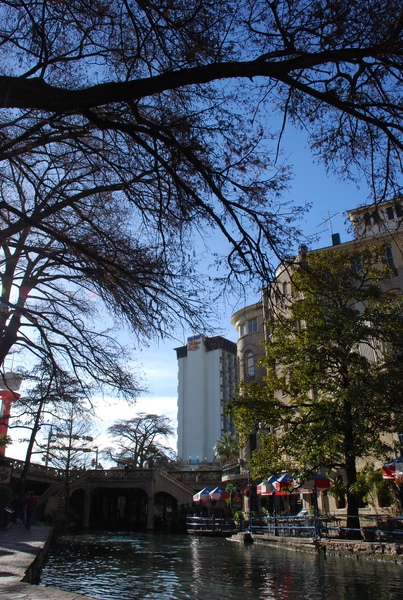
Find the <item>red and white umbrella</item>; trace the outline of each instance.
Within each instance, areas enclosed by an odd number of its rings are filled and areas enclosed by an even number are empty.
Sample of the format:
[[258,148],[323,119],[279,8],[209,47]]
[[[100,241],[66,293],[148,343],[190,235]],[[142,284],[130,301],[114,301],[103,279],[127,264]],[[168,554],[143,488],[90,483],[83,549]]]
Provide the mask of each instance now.
[[268,495],[272,495],[272,494],[275,490],[274,483],[276,479],[275,476],[271,475],[266,481],[263,481],[257,485],[257,494],[264,496]]
[[275,480],[274,484],[275,490],[277,495],[286,495],[292,492],[295,486],[294,480],[288,473],[284,473],[284,474],[280,476]]
[[403,457],[400,457],[382,466],[382,477],[385,479],[389,479],[394,480],[399,477],[403,477]]
[[229,493],[221,487],[217,487],[210,491],[209,496],[210,499],[216,501],[227,499],[229,498]]
[[268,494],[267,489],[267,484],[264,480],[257,485],[257,486],[256,490],[258,495],[266,495]]
[[262,496],[267,495],[272,495],[274,492],[277,495],[286,495],[292,492],[295,486],[294,480],[289,474],[285,473],[281,476],[271,475],[266,481],[262,481],[257,487],[257,493]]
[[210,499],[210,494],[212,490],[209,488],[205,487],[194,495],[193,496],[193,501],[196,502],[208,502]]
[[313,492],[315,488],[320,491],[325,491],[329,490],[330,486],[330,479],[327,477],[318,473],[304,481],[299,487],[299,491],[302,493],[309,493]]

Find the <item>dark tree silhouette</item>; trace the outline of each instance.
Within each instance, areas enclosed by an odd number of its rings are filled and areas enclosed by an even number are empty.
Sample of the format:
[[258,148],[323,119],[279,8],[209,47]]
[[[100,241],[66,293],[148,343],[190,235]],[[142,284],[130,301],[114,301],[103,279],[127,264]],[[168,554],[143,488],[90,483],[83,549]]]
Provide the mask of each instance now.
[[[402,135],[402,5],[398,0],[355,2],[344,0],[249,0],[245,2],[157,1],[149,2],[62,0],[9,0],[0,6],[2,63],[0,70],[0,180],[1,242],[19,250],[33,233],[56,241],[55,269],[73,267],[117,315],[134,326],[137,334],[169,333],[176,318],[184,318],[197,328],[206,314],[206,294],[211,304],[222,289],[215,280],[209,290],[205,272],[200,279],[193,253],[197,234],[209,248],[209,238],[219,234],[226,243],[228,254],[215,257],[224,270],[219,272],[223,284],[256,278],[259,286],[273,276],[273,263],[288,253],[299,235],[294,220],[300,211],[280,201],[289,171],[277,161],[283,132],[288,122],[307,130],[314,153],[343,177],[366,176],[375,202],[400,190]],[[4,299],[11,311],[5,333],[3,356],[11,349],[25,307],[14,303],[11,297]],[[14,257],[6,255],[7,268]]]
[[91,411],[90,390],[83,382],[56,368],[49,362],[42,361],[30,372],[24,373],[24,379],[27,385],[25,394],[21,396],[15,404],[15,409],[12,421],[11,429],[17,429],[22,428],[29,433],[24,466],[19,482],[19,493],[21,498],[23,497],[27,478],[29,473],[32,456],[34,452],[42,451],[47,454],[47,460],[55,458],[58,467],[69,470],[74,462],[74,449],[70,441],[68,454],[62,453],[63,458],[60,463],[60,453],[56,454],[45,440],[38,440],[38,433],[46,426],[51,426],[55,435],[68,431],[70,438],[73,433],[73,427],[79,419],[85,420],[87,428]]
[[175,432],[169,418],[163,415],[140,413],[135,418],[127,420],[116,421],[112,426],[108,428],[108,433],[113,439],[116,445],[116,449],[109,449],[108,454],[111,459],[121,464],[130,465],[134,467],[146,467],[156,463],[166,463],[173,458],[171,449],[163,444],[164,440]]

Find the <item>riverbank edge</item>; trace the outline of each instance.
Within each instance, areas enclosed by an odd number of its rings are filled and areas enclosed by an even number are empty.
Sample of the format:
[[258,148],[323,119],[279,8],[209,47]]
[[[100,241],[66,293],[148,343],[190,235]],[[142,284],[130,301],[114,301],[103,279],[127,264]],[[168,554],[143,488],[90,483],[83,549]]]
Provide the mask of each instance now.
[[32,563],[29,565],[21,582],[26,583],[33,585],[37,585],[40,581],[40,577],[43,565],[49,553],[52,544],[54,533],[54,529],[51,527],[49,527],[49,532],[47,537],[43,544],[38,553],[35,557]]
[[67,592],[56,588],[37,585],[40,579],[41,571],[52,544],[54,532],[53,528],[49,526],[34,526],[28,532],[22,524],[11,524],[4,530],[0,530],[0,598],[24,598],[24,600],[95,600],[91,597],[72,592]]
[[379,542],[369,542],[357,540],[322,539],[306,538],[290,538],[259,535],[254,534],[252,538],[245,538],[245,533],[240,533],[227,539],[241,543],[254,543],[276,547],[280,547],[296,551],[301,551],[326,555],[340,556],[367,560],[384,561],[403,565],[403,545],[397,543]]

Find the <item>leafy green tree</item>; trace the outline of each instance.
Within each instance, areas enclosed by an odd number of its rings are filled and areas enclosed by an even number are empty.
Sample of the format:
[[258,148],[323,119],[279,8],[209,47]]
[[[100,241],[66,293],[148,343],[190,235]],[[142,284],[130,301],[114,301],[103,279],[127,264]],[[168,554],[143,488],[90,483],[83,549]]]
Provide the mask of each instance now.
[[0,436],[0,447],[4,447],[4,448],[8,446],[12,443],[10,436],[2,434]]
[[393,288],[394,270],[381,263],[384,248],[349,253],[335,250],[304,254],[293,275],[294,296],[284,311],[273,316],[269,322],[270,338],[266,345],[266,355],[262,361],[267,370],[265,382],[242,385],[238,397],[232,402],[231,409],[238,431],[243,439],[258,422],[264,422],[271,427],[259,440],[260,447],[253,454],[250,465],[254,477],[263,477],[285,468],[296,473],[321,467],[343,469],[346,484],[348,527],[358,527],[358,496],[353,492],[357,479],[357,460],[366,457],[383,459],[391,454],[394,447],[392,435],[403,429],[403,371],[402,367],[403,331],[403,296]]
[[217,441],[214,448],[215,456],[223,460],[227,463],[233,458],[238,455],[239,448],[238,441],[235,435],[230,432],[225,432]]

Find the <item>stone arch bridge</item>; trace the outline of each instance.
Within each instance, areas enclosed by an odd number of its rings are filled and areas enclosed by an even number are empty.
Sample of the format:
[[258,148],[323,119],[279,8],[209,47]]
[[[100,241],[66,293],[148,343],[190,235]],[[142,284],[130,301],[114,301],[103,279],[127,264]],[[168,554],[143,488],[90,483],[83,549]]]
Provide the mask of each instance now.
[[[156,469],[115,469],[105,470],[97,469],[72,471],[67,484],[64,470],[31,464],[29,476],[29,486],[33,488],[39,497],[39,509],[46,514],[56,513],[67,490],[76,522],[84,527],[102,526],[151,529],[158,523],[163,524],[170,521],[181,505],[190,505],[195,492],[206,486],[212,488],[221,484],[221,471],[217,469],[210,470],[161,472]],[[23,462],[13,461],[13,479],[17,479],[22,470]]]

